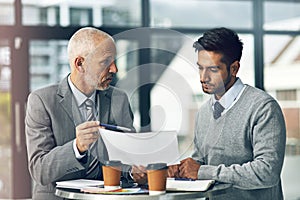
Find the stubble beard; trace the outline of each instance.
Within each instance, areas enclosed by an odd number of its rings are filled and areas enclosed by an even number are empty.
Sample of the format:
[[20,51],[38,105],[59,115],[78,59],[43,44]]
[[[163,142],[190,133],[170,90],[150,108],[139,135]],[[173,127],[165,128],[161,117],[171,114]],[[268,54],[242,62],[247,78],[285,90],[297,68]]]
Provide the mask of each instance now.
[[97,77],[90,74],[87,74],[84,79],[85,79],[85,83],[89,86],[87,87],[94,89],[92,90],[96,90],[97,89],[99,84],[100,84],[98,79]]
[[[229,71],[228,74],[225,80],[221,82],[224,83],[220,86],[216,88],[214,87],[213,87],[210,89],[206,89],[202,83],[202,89],[204,93],[209,94],[224,94],[226,91],[228,85],[231,81],[231,75]],[[209,83],[208,85],[210,85]],[[213,86],[215,86],[214,84]]]
[[224,94],[228,89],[228,87],[227,89],[228,85],[231,81],[231,75],[229,71],[228,72],[227,77],[225,81],[223,81],[223,83],[221,87],[215,89],[214,94]]

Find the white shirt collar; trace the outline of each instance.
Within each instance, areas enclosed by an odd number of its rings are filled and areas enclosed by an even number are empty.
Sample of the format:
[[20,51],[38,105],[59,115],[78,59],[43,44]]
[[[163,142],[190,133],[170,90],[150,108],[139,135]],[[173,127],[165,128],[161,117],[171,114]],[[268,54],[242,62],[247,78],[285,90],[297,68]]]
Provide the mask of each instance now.
[[68,77],[68,83],[70,86],[72,92],[77,102],[78,107],[82,106],[82,105],[86,100],[87,99],[89,98],[90,99],[95,103],[96,90],[90,97],[88,97],[79,90],[76,87],[72,82],[70,78],[70,74]]
[[[238,98],[241,93],[242,92],[245,85],[243,83],[240,78],[237,78],[237,79],[231,88],[223,95],[219,101],[221,105],[225,108],[225,110],[229,109]],[[213,94],[211,98],[212,106],[213,106],[216,101],[217,101],[214,96]]]

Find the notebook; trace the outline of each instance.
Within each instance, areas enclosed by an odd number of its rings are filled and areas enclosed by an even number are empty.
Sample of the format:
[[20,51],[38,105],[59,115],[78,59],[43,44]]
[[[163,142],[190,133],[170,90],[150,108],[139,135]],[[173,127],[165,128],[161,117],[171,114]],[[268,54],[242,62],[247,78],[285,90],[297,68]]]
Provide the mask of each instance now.
[[211,185],[215,183],[215,181],[213,180],[177,180],[173,178],[167,178],[166,190],[169,191],[204,191],[208,190]]
[[104,185],[104,181],[95,180],[81,179],[78,179],[74,180],[62,181],[56,182],[56,187],[61,188],[78,189],[80,189],[93,186],[98,187],[103,187]]

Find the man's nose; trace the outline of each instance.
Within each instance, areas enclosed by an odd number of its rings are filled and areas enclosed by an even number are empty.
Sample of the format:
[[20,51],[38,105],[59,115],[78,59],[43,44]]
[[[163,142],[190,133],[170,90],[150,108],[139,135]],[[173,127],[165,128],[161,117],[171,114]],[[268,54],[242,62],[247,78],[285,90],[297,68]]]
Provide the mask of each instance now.
[[118,69],[115,63],[116,62],[112,62],[112,63],[109,67],[109,72],[112,73],[117,73],[118,71]]
[[211,79],[210,78],[209,74],[207,70],[201,70],[200,73],[200,82],[203,83],[207,82]]

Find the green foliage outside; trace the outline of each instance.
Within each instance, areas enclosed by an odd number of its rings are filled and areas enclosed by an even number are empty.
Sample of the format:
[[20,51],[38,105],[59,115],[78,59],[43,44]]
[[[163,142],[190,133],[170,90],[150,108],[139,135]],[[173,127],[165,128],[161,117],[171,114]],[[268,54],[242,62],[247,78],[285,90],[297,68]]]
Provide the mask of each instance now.
[[11,126],[11,112],[10,108],[11,96],[9,92],[0,92],[0,145],[5,145],[3,146],[10,145]]

